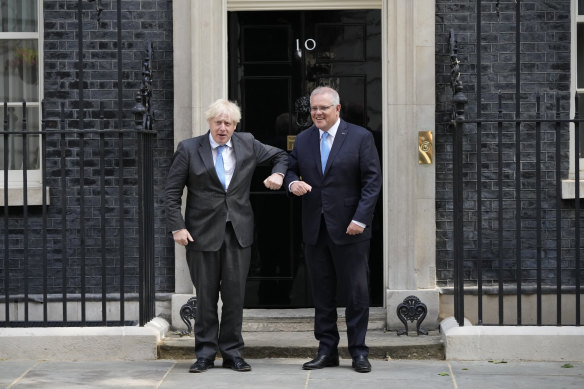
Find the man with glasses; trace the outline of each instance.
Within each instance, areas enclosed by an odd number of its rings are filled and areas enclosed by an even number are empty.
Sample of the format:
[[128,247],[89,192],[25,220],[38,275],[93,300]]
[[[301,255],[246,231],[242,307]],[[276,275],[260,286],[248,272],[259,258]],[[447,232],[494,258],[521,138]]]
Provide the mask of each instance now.
[[339,340],[336,299],[337,285],[341,286],[346,298],[346,320],[349,352],[352,358],[352,366],[356,372],[371,372],[371,366],[368,360],[368,348],[365,343],[369,312],[369,271],[368,262],[371,234],[371,226],[375,207],[381,188],[381,172],[379,160],[372,133],[364,128],[346,122],[340,118],[341,105],[338,93],[330,87],[319,87],[313,91],[310,98],[311,114],[314,125],[299,134],[289,158],[288,170],[284,182],[290,192],[302,198],[302,223],[306,262],[309,273],[315,309],[315,337],[320,342],[316,358],[304,364],[303,369],[310,370],[339,365],[338,346]]

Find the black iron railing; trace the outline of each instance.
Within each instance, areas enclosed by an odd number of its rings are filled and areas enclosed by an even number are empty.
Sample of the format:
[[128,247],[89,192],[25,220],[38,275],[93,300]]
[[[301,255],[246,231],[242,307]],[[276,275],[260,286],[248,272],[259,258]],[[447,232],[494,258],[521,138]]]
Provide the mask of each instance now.
[[[134,126],[128,125],[130,113],[124,107],[123,93],[122,28],[121,0],[117,0],[117,107],[106,111],[100,102],[98,112],[89,109],[85,99],[84,48],[84,1],[78,0],[78,62],[77,67],[78,99],[69,103],[78,109],[65,111],[65,102],[47,103],[54,114],[47,114],[46,105],[42,103],[41,130],[28,127],[26,102],[22,104],[22,123],[17,128],[8,121],[8,104],[4,102],[4,121],[0,133],[3,150],[3,221],[0,225],[0,235],[3,243],[0,248],[0,305],[4,305],[0,326],[18,326],[121,325],[136,322],[143,325],[155,316],[154,249],[153,139],[151,98],[152,94],[152,45],[147,42],[141,77],[141,87],[132,110]],[[41,201],[32,203],[29,198],[33,184],[29,177],[28,146],[30,138],[38,138],[41,177],[40,184]],[[9,166],[9,154],[19,152],[24,156],[21,167]],[[20,182],[22,197],[14,204],[15,190],[8,183],[16,176]],[[97,18],[98,24],[103,10],[102,2],[97,0],[95,13],[88,15]],[[128,314],[125,307],[130,301],[138,304],[138,314]],[[21,139],[23,150],[16,150],[8,140]],[[118,313],[112,305],[118,305]]]
[[[531,324],[542,325],[581,325],[581,288],[582,276],[581,214],[580,171],[580,122],[577,94],[575,116],[571,119],[561,116],[560,97],[556,94],[554,111],[541,112],[541,95],[535,95],[535,111],[522,112],[520,97],[520,33],[519,29],[520,9],[519,2],[516,10],[517,30],[515,112],[504,112],[501,93],[498,94],[498,112],[495,118],[484,118],[481,109],[481,75],[480,44],[477,43],[477,120],[465,119],[465,108],[467,101],[460,78],[460,68],[454,32],[450,32],[450,49],[452,74],[453,106],[451,126],[453,130],[453,208],[454,311],[457,322],[463,326],[465,315],[465,296],[476,295],[477,316],[473,318],[478,324],[515,325]],[[543,296],[555,294],[556,319],[554,323],[543,320]],[[495,321],[485,319],[483,303],[486,296],[497,297],[497,317]],[[505,296],[515,295],[515,318],[505,317]],[[535,296],[535,315],[523,303],[528,295]],[[575,185],[572,193],[562,193],[562,185],[569,180]],[[477,33],[480,40],[480,1],[477,3]],[[568,296],[573,302],[568,312],[563,312]],[[523,319],[527,316],[536,318],[528,323]],[[570,170],[570,160],[574,167]]]
[[[7,152],[8,138],[21,137],[25,145],[29,137],[39,137],[41,146],[41,204],[30,202],[28,194],[33,186],[28,179],[28,169],[25,161],[20,171],[8,170],[8,164],[4,162],[4,204],[3,221],[0,233],[4,241],[0,254],[0,270],[3,274],[1,287],[5,326],[25,326],[40,322],[50,326],[51,317],[61,317],[60,325],[93,325],[88,321],[97,321],[105,325],[113,323],[108,317],[107,301],[114,301],[119,304],[119,312],[113,322],[127,323],[126,301],[139,301],[140,316],[131,318],[143,324],[154,317],[154,285],[153,176],[152,155],[152,139],[156,132],[141,123],[148,122],[147,111],[136,112],[137,124],[135,129],[104,129],[105,118],[102,105],[99,113],[98,128],[64,129],[65,111],[61,103],[58,129],[46,129],[46,123],[51,121],[43,116],[41,131],[33,131],[26,128],[26,104],[23,104],[23,128],[18,130],[5,127],[0,131]],[[22,197],[15,204],[7,178],[15,174],[22,176]],[[87,317],[88,297],[91,302],[100,301],[101,319]],[[42,303],[42,316],[30,317],[29,306],[33,303]],[[58,302],[63,306],[59,315],[54,306],[49,313],[49,302]],[[68,314],[72,302],[79,303],[79,313]],[[6,102],[4,108],[5,118],[8,111]]]

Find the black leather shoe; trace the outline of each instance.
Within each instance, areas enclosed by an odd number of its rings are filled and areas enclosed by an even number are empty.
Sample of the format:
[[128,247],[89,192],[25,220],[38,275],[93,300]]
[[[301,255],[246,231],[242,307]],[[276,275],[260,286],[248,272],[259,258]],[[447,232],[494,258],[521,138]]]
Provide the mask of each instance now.
[[194,373],[199,373],[207,371],[209,368],[213,368],[214,367],[214,363],[212,360],[204,358],[199,358],[195,363],[190,366],[189,372]]
[[228,359],[224,360],[223,365],[224,368],[229,368],[235,371],[242,372],[252,371],[251,370],[251,366],[241,358],[237,357],[236,357],[232,359]]
[[302,367],[304,370],[308,370],[321,369],[327,367],[332,367],[339,366],[339,359],[338,354],[332,355],[319,354],[316,358],[308,362],[304,363]]
[[359,356],[354,358],[353,359],[352,366],[355,371],[361,373],[367,373],[371,371],[371,365],[369,361],[368,360],[367,356]]

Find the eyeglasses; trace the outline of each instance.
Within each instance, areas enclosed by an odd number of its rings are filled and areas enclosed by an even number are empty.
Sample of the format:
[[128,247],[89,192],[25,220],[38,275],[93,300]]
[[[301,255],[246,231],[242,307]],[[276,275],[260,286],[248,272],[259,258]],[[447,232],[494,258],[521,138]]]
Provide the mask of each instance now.
[[330,105],[328,106],[314,106],[310,108],[311,112],[315,112],[319,111],[323,112],[327,110],[334,105]]

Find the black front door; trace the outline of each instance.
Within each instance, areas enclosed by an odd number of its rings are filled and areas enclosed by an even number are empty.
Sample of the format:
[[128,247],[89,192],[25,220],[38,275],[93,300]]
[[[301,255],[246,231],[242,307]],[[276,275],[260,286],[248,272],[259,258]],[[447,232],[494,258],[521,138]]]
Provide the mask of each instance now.
[[[308,97],[315,87],[325,85],[335,88],[341,96],[341,117],[348,122],[360,125],[372,131],[381,157],[382,106],[381,99],[381,10],[352,10],[348,11],[229,12],[229,98],[238,102],[243,110],[240,130],[251,132],[260,141],[289,151],[292,149],[295,135],[312,124],[310,119]],[[252,250],[252,260],[246,291],[245,307],[312,307],[308,276],[306,272],[300,226],[300,200],[286,195],[284,191],[272,192],[264,188],[262,182],[270,173],[269,166],[258,167],[253,181],[251,198],[256,218],[255,243]],[[371,306],[382,306],[383,265],[382,252],[382,207],[379,201],[372,228],[374,229],[370,260],[371,288]]]

